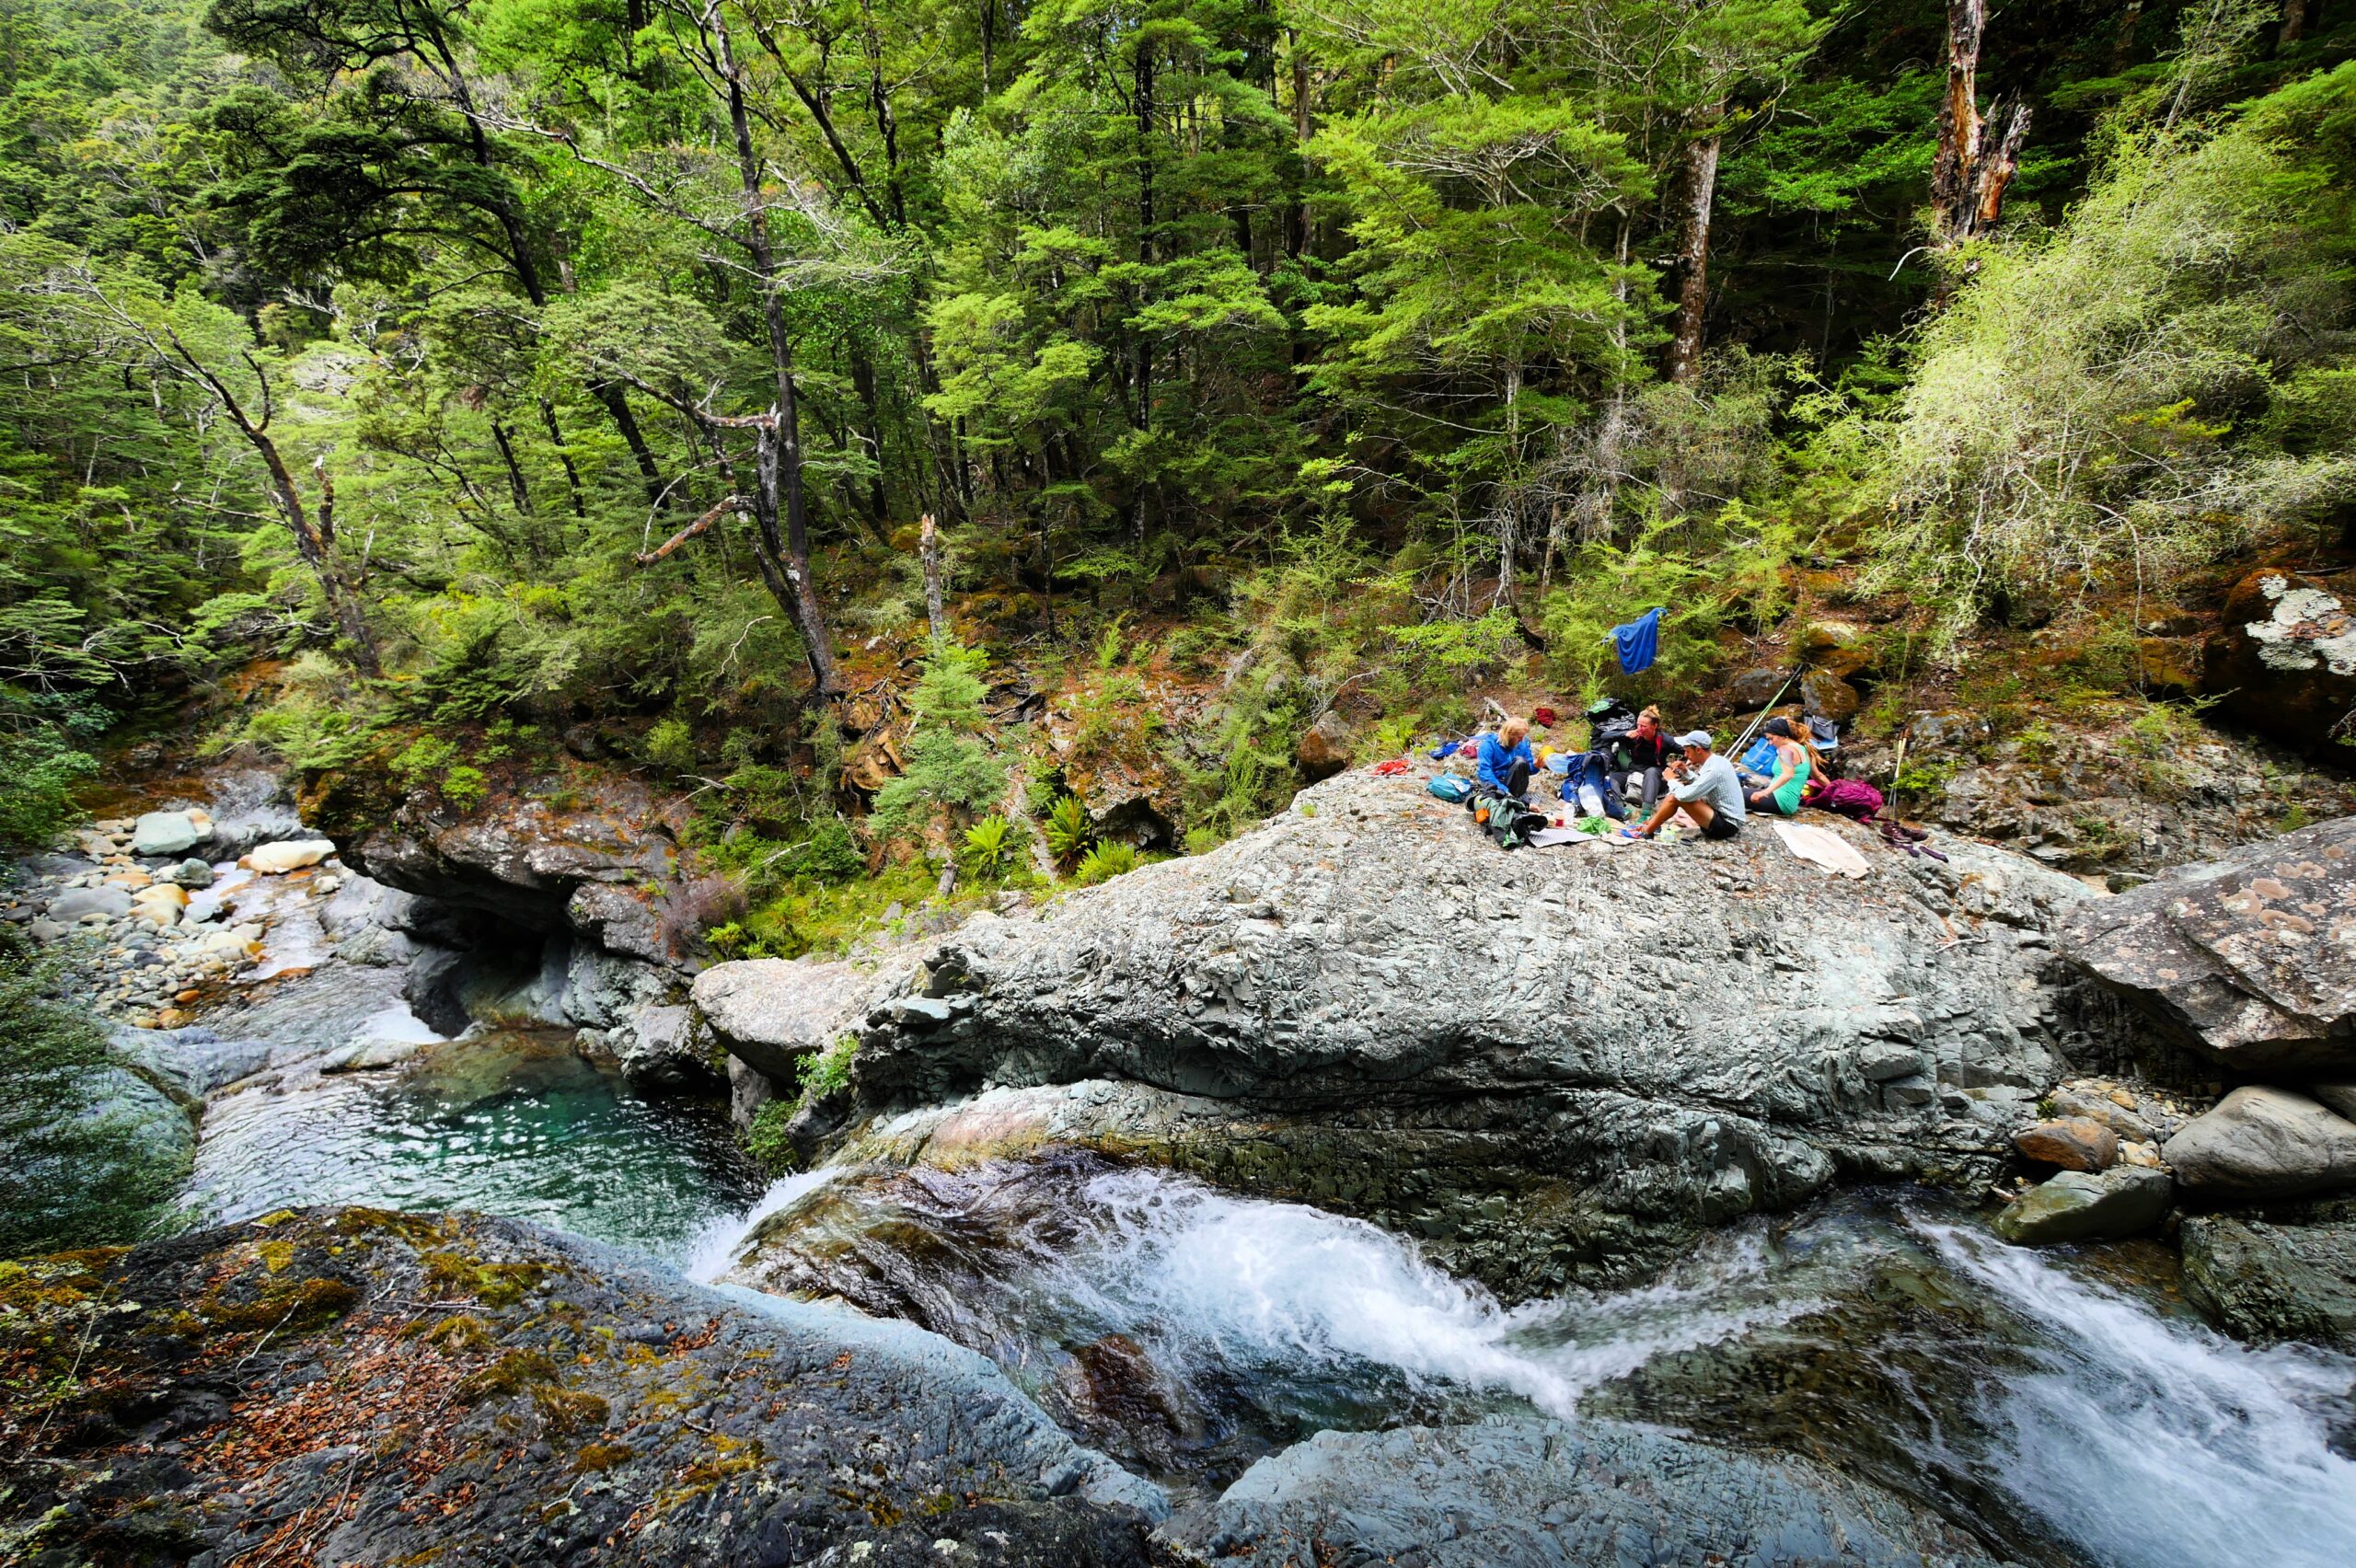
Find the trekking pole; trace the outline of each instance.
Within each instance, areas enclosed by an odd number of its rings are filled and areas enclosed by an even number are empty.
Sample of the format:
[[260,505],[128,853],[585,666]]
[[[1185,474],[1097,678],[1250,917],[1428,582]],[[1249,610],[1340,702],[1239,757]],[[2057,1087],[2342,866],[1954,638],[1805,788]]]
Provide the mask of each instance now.
[[1734,744],[1728,755],[1738,757],[1749,742],[1762,725],[1791,684],[1800,676],[1796,669]]

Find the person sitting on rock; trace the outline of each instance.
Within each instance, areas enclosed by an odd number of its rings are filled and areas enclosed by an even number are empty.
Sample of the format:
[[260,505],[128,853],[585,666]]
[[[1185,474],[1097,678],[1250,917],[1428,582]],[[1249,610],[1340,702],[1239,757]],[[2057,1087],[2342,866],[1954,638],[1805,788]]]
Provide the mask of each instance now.
[[1639,780],[1641,810],[1651,811],[1661,796],[1666,770],[1676,755],[1674,744],[1663,729],[1657,707],[1647,706],[1638,714],[1634,730],[1614,744],[1614,769],[1610,779],[1613,791],[1624,798],[1630,779]]
[[1714,750],[1714,739],[1706,731],[1696,731],[1674,737],[1674,743],[1683,749],[1683,761],[1671,764],[1668,775],[1672,786],[1643,824],[1621,830],[1622,838],[1651,838],[1680,807],[1706,838],[1725,839],[1736,836],[1747,813],[1743,792],[1731,763]]
[[1748,796],[1748,808],[1768,813],[1792,816],[1797,813],[1812,768],[1810,749],[1800,743],[1789,721],[1780,717],[1770,720],[1761,732],[1773,746],[1778,760],[1775,772],[1761,788]]
[[1528,721],[1519,716],[1507,719],[1495,734],[1484,733],[1477,739],[1476,773],[1479,783],[1490,791],[1517,800],[1524,799],[1537,761],[1527,739],[1530,727]]

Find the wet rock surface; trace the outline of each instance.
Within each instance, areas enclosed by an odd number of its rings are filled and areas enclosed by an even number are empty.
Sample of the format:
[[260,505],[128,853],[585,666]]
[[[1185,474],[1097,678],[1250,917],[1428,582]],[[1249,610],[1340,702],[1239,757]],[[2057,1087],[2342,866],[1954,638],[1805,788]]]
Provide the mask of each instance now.
[[0,1276],[12,1312],[0,1317],[0,1408],[21,1440],[0,1459],[0,1518],[12,1561],[33,1565],[161,1560],[213,1565],[279,1555],[325,1562],[559,1563],[595,1550],[599,1562],[940,1563],[948,1539],[963,1562],[1144,1564],[1148,1524],[1164,1507],[1159,1492],[1063,1435],[987,1362],[930,1333],[833,1309],[728,1296],[653,1274],[622,1255],[509,1222],[321,1208],[199,1233],[131,1251],[70,1254]]
[[859,1019],[858,1086],[870,1106],[953,1099],[990,1084],[1030,1088],[1106,1078],[1186,1099],[1180,1121],[1228,1120],[1247,1130],[1220,1181],[1318,1202],[1410,1230],[1507,1292],[1641,1274],[1701,1225],[1801,1202],[1841,1177],[1992,1172],[2019,1115],[2074,1054],[2099,1055],[2115,1047],[2050,979],[2043,926],[2092,894],[2080,883],[2002,851],[1958,842],[1947,864],[1900,858],[1866,840],[1873,875],[1836,884],[1761,834],[1724,844],[1574,847],[1506,855],[1409,778],[1389,783],[1354,772],[1304,792],[1291,813],[1208,855],[1149,867],[1017,920],[979,916],[902,968],[765,962],[719,966],[698,979],[695,997],[722,1043],[767,1073]]
[[2098,1172],[2066,1170],[2034,1187],[1999,1215],[1994,1223],[1997,1233],[2008,1240],[2027,1245],[2125,1238],[2156,1229],[2170,1205],[2175,1186],[2168,1176],[2158,1170],[2122,1166]]
[[2181,1233],[2187,1294],[2229,1333],[2260,1343],[2292,1340],[2356,1349],[2356,1212],[2342,1204],[2336,1218],[2285,1225],[2248,1216],[2218,1215],[2188,1216]]
[[2062,949],[2073,962],[2124,996],[2179,1040],[2239,1070],[2318,1075],[2356,1066],[2356,818],[2342,818],[2257,844],[2074,911],[2062,927]]
[[1639,1562],[1974,1565],[1994,1562],[1966,1534],[1888,1495],[1804,1461],[1743,1456],[1612,1423],[1496,1418],[1466,1426],[1323,1435],[1258,1464],[1210,1508],[1175,1519],[1165,1532],[1214,1564],[1276,1568],[1398,1563],[1430,1568],[1584,1568]]

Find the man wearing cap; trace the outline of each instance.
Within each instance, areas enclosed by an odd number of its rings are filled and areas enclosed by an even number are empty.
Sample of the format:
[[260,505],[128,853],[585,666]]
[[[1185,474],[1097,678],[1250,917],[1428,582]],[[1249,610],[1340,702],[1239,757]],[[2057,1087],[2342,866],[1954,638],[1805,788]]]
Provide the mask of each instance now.
[[1742,789],[1732,764],[1714,752],[1714,738],[1705,731],[1696,731],[1672,737],[1683,750],[1685,762],[1669,766],[1672,787],[1642,825],[1621,830],[1623,838],[1651,837],[1681,806],[1707,838],[1721,839],[1735,837],[1748,813]]

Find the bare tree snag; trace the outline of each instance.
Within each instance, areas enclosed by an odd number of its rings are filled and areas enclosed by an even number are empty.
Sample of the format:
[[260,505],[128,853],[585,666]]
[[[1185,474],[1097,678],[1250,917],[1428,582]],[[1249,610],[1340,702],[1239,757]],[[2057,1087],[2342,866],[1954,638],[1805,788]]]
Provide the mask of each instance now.
[[926,601],[931,642],[937,650],[947,641],[949,629],[945,617],[942,575],[942,551],[934,516],[928,512],[920,520],[920,552],[924,576]]
[[2288,48],[2304,39],[2309,8],[2308,0],[2285,0],[2281,26],[2278,37],[2278,49]]
[[1668,363],[1669,379],[1688,387],[1698,382],[1707,296],[1707,259],[1715,185],[1723,137],[1724,104],[1711,105],[1703,114],[1704,128],[1687,142],[1684,153],[1686,209],[1680,254],[1681,275],[1680,298]]
[[1978,111],[1977,69],[1986,18],[1986,0],[1947,0],[1947,81],[1941,108],[1931,192],[1932,247],[1948,251],[1994,226],[2000,216],[2004,195],[2017,167],[2019,152],[2030,120],[2025,102],[2004,109],[1999,99],[1984,121]]

